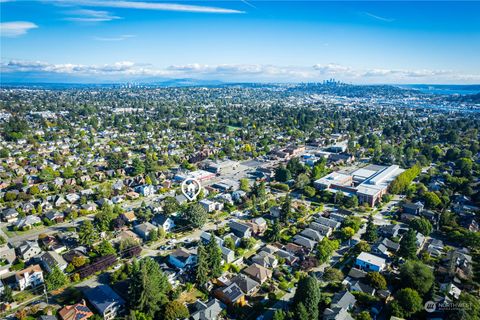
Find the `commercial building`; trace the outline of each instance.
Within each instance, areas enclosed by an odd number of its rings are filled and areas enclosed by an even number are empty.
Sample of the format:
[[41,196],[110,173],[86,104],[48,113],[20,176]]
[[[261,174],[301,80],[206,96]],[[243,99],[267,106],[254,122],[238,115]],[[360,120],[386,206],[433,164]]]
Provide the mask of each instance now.
[[397,165],[386,166],[370,165],[366,167],[358,169],[348,174],[347,173],[333,172],[315,181],[314,186],[320,190],[328,190],[334,192],[343,192],[349,196],[355,195],[358,197],[359,203],[367,203],[372,206],[381,201],[382,196],[386,193],[389,185],[403,170]]

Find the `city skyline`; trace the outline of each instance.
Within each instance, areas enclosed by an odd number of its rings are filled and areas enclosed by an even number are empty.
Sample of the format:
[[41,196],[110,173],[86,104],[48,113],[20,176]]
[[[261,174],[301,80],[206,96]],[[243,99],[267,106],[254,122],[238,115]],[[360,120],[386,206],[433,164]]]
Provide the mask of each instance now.
[[480,82],[480,63],[477,56],[480,51],[480,23],[474,14],[480,10],[480,4],[475,2],[342,2],[309,1],[305,2],[243,1],[162,2],[156,1],[98,1],[94,0],[68,1],[8,1],[1,1],[1,62],[2,82],[99,82],[152,81],[164,79],[190,78],[231,82],[297,82],[320,81],[333,78],[346,82],[363,84],[378,83],[476,84]]

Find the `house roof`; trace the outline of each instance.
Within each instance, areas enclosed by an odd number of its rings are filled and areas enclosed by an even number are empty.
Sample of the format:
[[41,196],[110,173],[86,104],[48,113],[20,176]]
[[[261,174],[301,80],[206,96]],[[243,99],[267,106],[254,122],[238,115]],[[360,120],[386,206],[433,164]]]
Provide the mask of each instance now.
[[83,320],[87,319],[92,316],[93,316],[93,312],[87,307],[85,301],[72,305],[68,305],[58,311],[59,316],[64,320]]
[[117,293],[116,294],[110,286],[106,285],[99,285],[99,286],[85,290],[85,295],[89,301],[102,316],[107,308],[114,304],[123,305],[126,303]]
[[229,286],[218,289],[219,291],[223,293],[227,300],[233,303],[237,302],[240,299],[244,296],[244,294],[241,289],[236,283],[233,283],[229,285]]
[[255,263],[248,267],[243,270],[244,273],[252,277],[263,281],[271,277],[272,275],[272,271],[262,266]]
[[238,274],[238,275],[232,278],[230,282],[237,284],[245,294],[247,294],[258,287],[261,284],[247,276],[242,274]]
[[29,274],[31,274],[37,272],[42,272],[40,265],[36,264],[37,265],[32,265],[16,273],[16,277],[17,279],[21,279],[25,277],[23,276],[28,273]]
[[229,223],[229,227],[232,229],[240,232],[243,233],[247,232],[250,228],[251,227],[247,225],[236,221],[230,221]]
[[348,291],[344,291],[338,292],[332,297],[331,304],[332,307],[347,308],[347,309],[354,305],[356,303],[356,299],[355,296]]
[[190,316],[191,319],[196,320],[215,320],[225,307],[225,305],[216,299],[212,299],[206,303],[199,300],[197,300],[193,306],[193,310]]
[[375,265],[380,267],[384,265],[385,265],[385,259],[382,258],[372,254],[365,252],[361,252],[357,258],[357,259],[368,263],[372,265]]

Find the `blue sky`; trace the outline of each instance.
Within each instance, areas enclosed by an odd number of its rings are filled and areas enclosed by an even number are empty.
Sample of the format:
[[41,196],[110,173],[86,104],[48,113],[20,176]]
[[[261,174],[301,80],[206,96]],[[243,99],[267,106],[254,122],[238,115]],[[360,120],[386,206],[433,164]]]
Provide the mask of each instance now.
[[413,2],[279,1],[218,1],[88,0],[47,0],[41,1],[1,0],[1,68],[3,81],[27,80],[32,79],[46,81],[120,81],[144,79],[179,78],[217,79],[227,81],[317,81],[332,78],[354,83],[480,83],[480,2]]

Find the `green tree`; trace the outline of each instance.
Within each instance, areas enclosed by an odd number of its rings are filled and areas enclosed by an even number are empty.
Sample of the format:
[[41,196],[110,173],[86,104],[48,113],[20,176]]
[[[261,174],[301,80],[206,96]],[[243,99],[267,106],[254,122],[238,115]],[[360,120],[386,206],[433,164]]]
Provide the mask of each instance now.
[[280,166],[276,169],[275,174],[275,180],[281,182],[285,182],[291,179],[292,177],[292,175],[290,171],[283,166]]
[[434,282],[434,278],[433,271],[426,265],[419,261],[408,261],[402,265],[400,269],[400,273],[401,283],[403,287],[413,288],[414,289],[423,295],[429,291],[432,286]]
[[143,312],[152,317],[156,314],[167,301],[167,294],[170,290],[170,285],[159,264],[149,257],[142,260],[133,262],[132,275],[129,290],[129,299],[130,297],[131,308]]
[[287,315],[286,315],[285,311],[281,310],[282,309],[278,309],[274,312],[273,316],[273,320],[285,320],[287,319]]
[[340,270],[336,268],[328,268],[324,271],[323,278],[323,279],[329,282],[340,282],[343,280],[344,276],[343,272]]
[[132,160],[132,175],[137,176],[135,175],[139,175],[145,173],[145,167],[144,162],[143,162],[137,157]]
[[390,193],[396,194],[400,194],[406,191],[411,182],[419,175],[421,171],[421,167],[417,165],[414,166],[406,170],[396,177],[392,183],[390,184],[389,189]]
[[366,277],[371,286],[377,289],[383,290],[387,288],[387,282],[383,275],[382,275],[378,272],[369,272]]
[[240,190],[241,190],[245,192],[249,192],[250,190],[249,182],[248,179],[244,178],[240,179]]
[[90,220],[85,220],[80,227],[78,233],[79,238],[79,242],[84,245],[89,246],[91,247],[96,240],[97,238],[97,232],[95,232],[94,226]]
[[372,215],[370,215],[367,222],[366,231],[364,236],[365,240],[371,243],[377,241],[378,237],[378,229],[376,225],[374,224],[374,220]]
[[291,218],[292,208],[292,203],[291,199],[290,194],[287,194],[283,203],[280,210],[280,220],[285,223],[289,219]]
[[340,230],[343,239],[351,239],[355,234],[355,230],[353,228],[349,227],[345,227]]
[[2,294],[1,296],[0,294],[1,301],[6,301],[4,302],[10,303],[14,302],[13,293],[13,291],[9,285],[5,285],[7,286],[4,286],[4,290]]
[[295,309],[302,303],[308,312],[310,319],[318,319],[319,312],[318,307],[320,300],[320,290],[318,285],[318,281],[312,276],[305,276],[299,280],[295,294],[293,298],[293,302]]
[[210,269],[209,266],[209,260],[208,253],[204,245],[200,241],[200,243],[197,250],[197,259],[196,280],[197,284],[202,287],[208,282],[209,278]]
[[0,246],[6,244],[7,242],[3,236],[0,236]]
[[187,319],[189,316],[189,312],[186,306],[178,301],[174,300],[167,303],[165,306],[162,319],[166,320]]
[[304,195],[309,198],[313,198],[315,196],[316,192],[315,188],[310,186],[306,186],[304,189]]
[[199,228],[203,226],[206,222],[208,217],[208,213],[207,212],[203,206],[197,203],[194,203],[189,206],[185,213],[185,219],[190,222],[191,225],[195,228]]
[[122,169],[124,165],[123,162],[124,158],[121,153],[114,153],[107,155],[107,159],[108,167],[113,170],[115,170]]
[[413,229],[409,229],[405,235],[402,238],[400,242],[400,248],[398,252],[400,256],[405,258],[408,259],[416,259],[417,244],[416,243],[416,235],[414,230]]
[[280,219],[275,219],[273,224],[271,228],[267,232],[267,237],[269,242],[275,242],[280,241],[281,237],[281,226],[279,220]]
[[371,317],[369,312],[367,311],[363,311],[361,312],[356,316],[356,320],[372,320],[372,317]]
[[311,318],[311,316],[307,310],[305,306],[302,302],[299,302],[295,309],[295,319],[302,320],[310,320]]
[[302,190],[307,186],[310,184],[310,179],[308,175],[304,173],[300,173],[302,174],[299,174],[296,180],[295,188]]
[[425,201],[425,205],[429,208],[433,209],[439,207],[442,203],[441,199],[440,199],[436,193],[432,192],[425,192],[424,196],[423,196]]
[[320,263],[324,263],[328,261],[333,253],[333,252],[339,248],[339,244],[338,240],[331,240],[326,237],[325,236],[317,245],[317,257]]
[[208,256],[208,263],[212,278],[216,278],[220,276],[222,273],[222,253],[220,248],[214,236],[211,236],[210,239],[209,243],[207,244],[206,249]]
[[45,282],[48,290],[50,291],[55,290],[64,286],[68,284],[69,282],[69,278],[62,272],[58,266],[55,266],[47,276],[46,275]]
[[398,304],[402,312],[403,313],[395,316],[405,317],[409,317],[419,311],[423,309],[422,299],[418,292],[413,289],[409,288],[404,288],[397,292],[395,301],[391,304]]
[[97,253],[101,256],[111,255],[115,255],[116,253],[115,249],[114,248],[110,242],[104,239],[104,240],[101,241],[97,248]]
[[49,166],[47,166],[43,169],[42,169],[39,175],[39,178],[43,181],[44,181],[48,182],[53,180],[60,175],[59,174],[59,173]]
[[423,217],[419,218],[417,218],[412,220],[410,223],[410,227],[424,235],[427,236],[433,231],[433,227],[429,220]]

